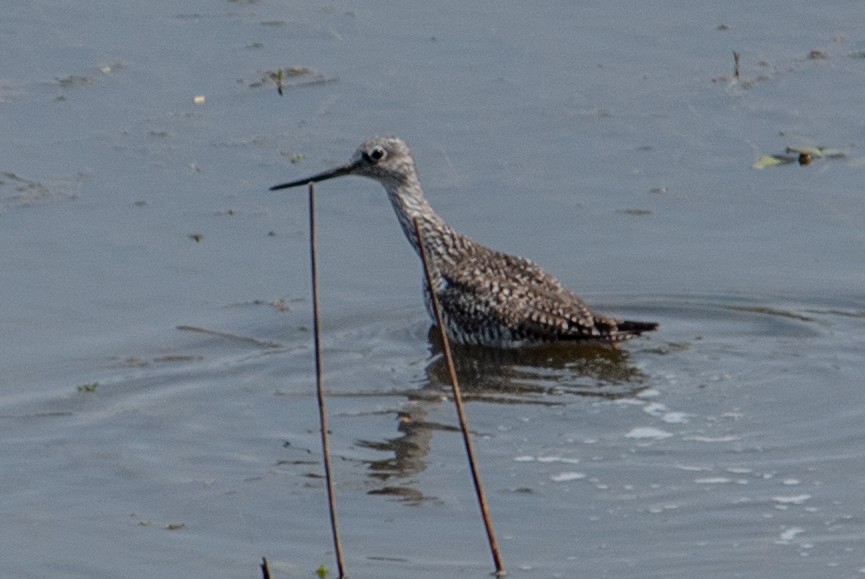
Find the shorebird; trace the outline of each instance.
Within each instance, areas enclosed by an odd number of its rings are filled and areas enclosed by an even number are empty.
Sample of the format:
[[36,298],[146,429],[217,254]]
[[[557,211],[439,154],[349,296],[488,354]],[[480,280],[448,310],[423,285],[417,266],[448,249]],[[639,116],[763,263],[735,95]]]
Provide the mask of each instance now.
[[271,191],[300,186],[348,175],[362,176],[376,180],[384,187],[406,237],[419,256],[422,250],[414,225],[417,220],[433,279],[433,289],[424,281],[424,299],[427,310],[433,318],[430,292],[434,291],[439,301],[446,331],[450,340],[463,344],[509,349],[566,341],[619,342],[658,328],[658,323],[621,320],[596,313],[576,295],[530,260],[493,250],[455,231],[430,206],[423,193],[409,148],[401,139],[394,137],[375,137],[362,143],[348,164],[309,177],[271,187]]

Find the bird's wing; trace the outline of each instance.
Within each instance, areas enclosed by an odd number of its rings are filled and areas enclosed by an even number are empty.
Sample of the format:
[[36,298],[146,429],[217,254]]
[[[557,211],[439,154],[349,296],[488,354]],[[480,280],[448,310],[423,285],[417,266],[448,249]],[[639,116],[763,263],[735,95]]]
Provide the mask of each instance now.
[[522,337],[539,339],[587,339],[608,337],[616,333],[618,321],[596,314],[570,290],[529,260],[483,248],[479,249],[472,257],[453,264],[444,263],[440,272],[445,282],[444,287],[438,288],[438,297],[449,314],[464,328],[479,331],[485,320],[495,320]]

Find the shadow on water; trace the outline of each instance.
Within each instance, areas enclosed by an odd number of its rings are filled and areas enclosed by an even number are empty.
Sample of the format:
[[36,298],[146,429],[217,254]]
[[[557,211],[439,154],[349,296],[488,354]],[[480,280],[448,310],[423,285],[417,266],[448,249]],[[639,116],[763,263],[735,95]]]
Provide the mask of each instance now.
[[[504,404],[562,405],[568,395],[593,397],[611,400],[634,397],[646,388],[644,374],[631,363],[628,351],[609,345],[568,344],[510,351],[497,350],[481,347],[453,346],[454,362],[463,398],[467,402],[482,402]],[[395,478],[400,482],[370,490],[369,494],[392,496],[413,504],[434,499],[424,496],[406,480],[426,469],[425,459],[429,452],[432,437],[437,431],[458,432],[457,427],[427,420],[430,410],[451,398],[451,386],[438,332],[433,326],[427,335],[430,354],[425,370],[425,379],[417,390],[404,393],[409,403],[397,412],[399,436],[380,441],[358,440],[357,446],[388,454],[386,458],[367,461],[371,477],[382,484]]]
[[[551,403],[540,397],[567,394],[614,399],[634,396],[646,387],[642,383],[646,376],[631,364],[629,352],[614,345],[599,344],[557,344],[542,347],[517,350],[498,350],[482,347],[454,346],[454,361],[463,394],[467,401],[476,400],[509,403]],[[426,370],[430,384],[441,384],[449,388],[449,379],[437,332],[431,329],[428,337],[432,356]]]

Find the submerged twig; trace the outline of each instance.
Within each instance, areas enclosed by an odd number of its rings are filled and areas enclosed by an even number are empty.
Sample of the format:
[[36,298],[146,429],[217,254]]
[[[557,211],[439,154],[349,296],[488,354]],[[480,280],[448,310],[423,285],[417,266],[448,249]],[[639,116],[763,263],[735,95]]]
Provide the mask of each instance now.
[[476,463],[455,368],[452,357],[449,341],[447,337],[440,306],[435,290],[429,265],[422,233],[417,218],[413,218],[413,224],[418,240],[420,253],[436,324],[439,330],[443,348],[443,352],[448,370],[451,383],[453,396],[469,465],[491,552],[498,576],[503,576],[505,573],[500,556],[479,473]]
[[284,87],[283,74],[283,70],[279,69],[276,73],[272,75],[276,83],[279,96],[283,96],[284,92],[283,87]]
[[736,51],[733,51],[734,67],[734,77],[736,81],[740,80],[740,53]]
[[309,182],[309,228],[313,310],[314,344],[316,383],[316,391],[319,410],[322,450],[331,527],[335,554],[340,579],[345,578],[344,566],[335,503],[334,489],[331,468],[328,434],[326,405],[324,395],[320,345],[320,335],[316,235],[314,201],[314,183]]
[[180,325],[175,328],[184,331],[200,333],[212,336],[224,338],[235,341],[246,343],[264,348],[278,348],[283,347],[279,343],[267,341],[263,341],[253,338],[199,327],[186,325]]

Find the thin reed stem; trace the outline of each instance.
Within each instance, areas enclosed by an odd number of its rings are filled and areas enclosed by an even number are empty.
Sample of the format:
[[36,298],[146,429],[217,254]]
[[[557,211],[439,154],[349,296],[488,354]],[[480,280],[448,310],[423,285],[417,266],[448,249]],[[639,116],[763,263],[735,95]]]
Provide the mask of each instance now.
[[329,446],[326,405],[324,395],[320,341],[320,324],[318,290],[317,249],[315,219],[315,190],[314,183],[309,182],[309,224],[313,311],[313,324],[316,382],[316,389],[320,420],[322,451],[328,500],[330,520],[337,566],[340,579],[345,579],[345,574],[341,542],[335,503],[334,487],[332,478]]
[[443,347],[443,351],[451,383],[453,396],[471,474],[475,490],[497,575],[501,576],[505,575],[494,531],[478,469],[476,463],[458,381],[438,299],[434,290],[434,286],[422,233],[417,218],[413,218],[413,225],[418,239],[420,250],[420,255],[432,303],[434,316],[440,335]]

